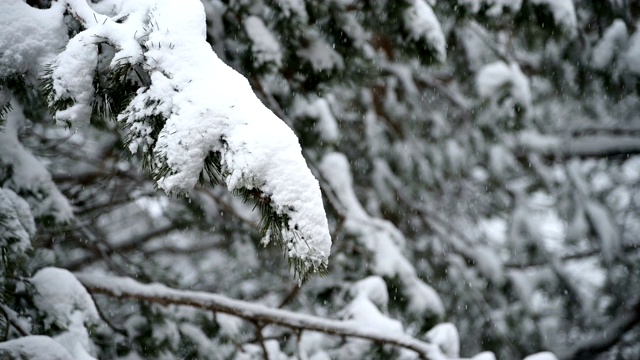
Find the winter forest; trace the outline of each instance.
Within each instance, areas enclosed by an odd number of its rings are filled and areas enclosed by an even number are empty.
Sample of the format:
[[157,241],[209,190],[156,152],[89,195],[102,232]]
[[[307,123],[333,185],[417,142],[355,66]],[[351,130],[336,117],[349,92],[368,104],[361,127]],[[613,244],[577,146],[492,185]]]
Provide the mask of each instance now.
[[32,360],[143,359],[317,360],[337,359],[634,360],[640,355],[640,0],[0,0],[0,359]]

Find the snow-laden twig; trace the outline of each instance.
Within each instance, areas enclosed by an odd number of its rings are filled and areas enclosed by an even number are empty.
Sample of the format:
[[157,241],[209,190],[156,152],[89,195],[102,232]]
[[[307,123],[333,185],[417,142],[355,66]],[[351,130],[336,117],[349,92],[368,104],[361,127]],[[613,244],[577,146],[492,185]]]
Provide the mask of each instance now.
[[172,289],[161,284],[142,284],[130,278],[106,276],[81,273],[75,273],[78,279],[92,294],[102,294],[123,299],[134,299],[164,305],[184,305],[217,312],[233,315],[255,323],[272,324],[297,329],[315,331],[333,335],[362,338],[375,342],[398,346],[415,351],[424,359],[429,359],[431,353],[437,352],[436,346],[403,334],[391,334],[363,327],[354,322],[334,320],[267,307],[262,305],[229,298],[221,295],[202,292]]
[[14,327],[20,334],[22,336],[26,336],[30,335],[29,327],[27,323],[19,318],[19,315],[13,310],[4,304],[0,303],[0,311],[6,318],[10,325]]

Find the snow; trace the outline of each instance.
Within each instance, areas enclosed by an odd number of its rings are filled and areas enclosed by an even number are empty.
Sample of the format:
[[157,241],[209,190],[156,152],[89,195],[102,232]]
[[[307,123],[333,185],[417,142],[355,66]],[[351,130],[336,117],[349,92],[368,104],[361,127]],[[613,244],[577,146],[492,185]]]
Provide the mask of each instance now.
[[55,60],[52,64],[53,71],[51,78],[53,83],[54,95],[50,102],[65,99],[73,99],[75,103],[66,109],[57,111],[55,115],[57,122],[70,122],[77,126],[88,125],[92,110],[92,102],[94,93],[93,80],[98,58],[97,49],[94,36],[86,31],[72,38],[67,44],[66,48]]
[[522,0],[457,0],[458,4],[466,7],[473,13],[477,13],[482,9],[482,5],[487,5],[488,7],[487,14],[491,16],[497,17],[503,14],[504,10],[506,9],[511,12],[515,12],[520,10],[522,4]]
[[558,360],[558,359],[553,353],[549,352],[542,352],[534,354],[533,354],[526,357],[522,360]]
[[503,179],[508,178],[512,170],[517,168],[517,162],[512,152],[507,149],[504,145],[498,144],[490,147],[489,153],[489,162],[488,167],[493,174],[495,178],[499,179]]
[[408,309],[415,314],[424,314],[428,313],[438,316],[444,316],[444,306],[434,289],[418,278],[415,268],[403,254],[401,248],[405,242],[404,236],[393,224],[385,220],[370,217],[359,202],[353,190],[353,181],[348,161],[345,154],[334,152],[325,155],[320,164],[319,168],[323,176],[327,181],[345,209],[345,230],[355,235],[372,255],[373,259],[370,269],[374,274],[397,279],[402,283],[402,291],[406,293],[409,302]]
[[242,319],[222,313],[216,313],[216,322],[220,327],[220,331],[225,334],[229,336],[234,336],[240,334],[240,331],[243,324]]
[[573,2],[573,0],[531,0],[532,3],[538,5],[544,5],[548,7],[552,14],[556,25],[564,29],[568,33],[570,37],[575,37],[577,34],[577,18]]
[[605,31],[603,35],[595,45],[592,51],[591,58],[591,64],[595,69],[605,70],[610,65],[611,65],[615,58],[622,50],[626,45],[629,38],[628,30],[623,20],[617,18]]
[[38,271],[29,281],[35,290],[34,299],[35,306],[44,314],[44,323],[48,328],[54,324],[61,328],[65,329],[76,326],[78,320],[85,323],[97,323],[99,318],[97,310],[90,295],[87,291],[71,272],[67,270],[53,267],[47,267]]
[[515,146],[518,146],[530,151],[544,153],[553,153],[560,150],[563,143],[559,137],[551,135],[541,134],[534,130],[526,130],[519,133]]
[[286,17],[294,16],[298,17],[301,22],[307,22],[308,18],[308,15],[306,11],[304,0],[276,0],[277,4],[279,5]]
[[436,59],[441,62],[446,61],[446,40],[440,24],[433,10],[429,4],[423,0],[414,0],[411,5],[404,12],[403,17],[405,26],[414,40],[424,39],[435,51]]
[[532,97],[528,78],[521,70],[517,63],[513,63],[507,64],[501,61],[497,61],[486,65],[479,70],[476,77],[476,89],[481,98],[494,100],[501,96],[501,89],[506,88],[515,102],[527,109],[531,108]]
[[386,284],[382,278],[378,276],[370,276],[355,283],[350,290],[353,297],[364,296],[376,305],[383,308],[387,306],[389,298],[388,297],[388,292]]
[[6,249],[10,246],[9,254],[14,253],[22,254],[31,247],[31,239],[36,233],[35,223],[29,205],[20,197],[11,190],[0,188],[0,230],[3,230],[0,234],[0,248]]
[[278,66],[278,67],[282,65],[282,54],[279,43],[264,23],[262,19],[256,16],[250,16],[243,21],[244,28],[252,43],[252,55],[257,66],[263,65],[268,63],[272,63]]
[[[146,27],[146,36],[143,22],[151,3],[146,1],[135,3],[115,10],[121,17],[128,16],[122,25],[98,14],[94,22],[92,10],[86,5],[75,0],[79,16],[87,21],[88,30],[78,35],[79,39],[59,55],[59,62],[77,57],[87,66],[90,52],[80,39],[105,37],[117,44],[119,49],[111,64],[144,61],[143,66],[150,75],[151,85],[146,88],[141,88],[126,110],[118,119],[128,125],[131,132],[130,150],[153,151],[153,170],[157,172],[157,185],[168,193],[184,193],[195,186],[203,167],[204,159],[212,152],[221,152],[224,179],[230,192],[241,188],[258,189],[271,200],[272,209],[277,213],[289,217],[289,227],[283,233],[290,257],[302,259],[310,270],[326,266],[331,246],[319,185],[307,167],[295,134],[276,116],[258,100],[247,80],[220,60],[205,40],[206,28],[203,6],[199,1],[158,1],[149,14],[152,26]],[[156,140],[151,138],[150,116],[160,116],[167,119]],[[66,84],[56,91],[57,96],[75,84]],[[61,76],[72,70],[72,64],[58,71]],[[143,54],[136,38],[140,39],[148,50]],[[83,96],[89,93],[78,90]]]
[[[0,78],[4,78],[13,74],[40,74],[44,68],[66,44],[68,40],[66,23],[59,21],[65,9],[64,2],[53,2],[50,8],[42,10],[33,8],[22,1],[0,1],[0,52]],[[37,85],[37,78],[31,78],[32,84]]]
[[61,345],[48,336],[27,336],[17,339],[11,340],[4,342],[0,342],[0,353],[9,352],[10,359],[48,360],[79,360],[73,356]]
[[477,268],[481,274],[497,286],[500,287],[505,284],[505,276],[502,262],[495,251],[489,247],[484,245],[477,245],[469,252],[476,263]]
[[603,205],[594,200],[586,201],[584,210],[600,241],[601,246],[600,248],[603,259],[607,262],[611,263],[620,252],[621,245],[620,232],[608,209]]
[[[26,194],[22,197],[27,201],[34,217],[51,216],[58,222],[64,222],[73,218],[73,211],[69,203],[52,181],[51,175],[41,162],[18,141],[18,131],[24,120],[22,108],[16,101],[12,101],[12,110],[7,114],[5,127],[0,132],[0,163],[12,169],[12,176],[3,183],[3,188],[12,190],[18,194]],[[26,210],[22,205],[20,212]]]
[[494,353],[489,351],[485,351],[475,355],[475,356],[470,359],[472,360],[496,360],[496,357]]
[[308,116],[317,119],[316,126],[322,140],[329,142],[337,142],[340,136],[338,123],[334,116],[330,106],[330,101],[326,98],[318,98],[310,102],[304,100],[298,99],[295,104],[294,116]]
[[186,337],[195,344],[197,348],[199,353],[204,354],[212,354],[216,353],[216,347],[214,342],[198,327],[191,324],[187,322],[179,323],[180,334],[181,333],[183,337]]
[[622,60],[622,64],[625,65],[626,69],[633,74],[640,75],[640,31],[635,31],[629,40],[627,47],[621,58]]
[[392,334],[401,334],[404,332],[402,324],[400,321],[392,319],[382,314],[373,302],[365,296],[361,295],[356,297],[345,310],[345,319],[347,322],[351,322],[369,329]]
[[319,35],[315,34],[306,48],[299,49],[296,53],[299,57],[303,58],[308,61],[316,72],[327,71],[334,69],[342,70],[345,66],[344,61],[341,55],[335,51],[333,47],[329,46],[325,41],[321,39]]
[[83,324],[85,316],[81,311],[74,311],[70,319],[71,321],[67,331],[54,337],[54,340],[64,346],[73,356],[75,360],[97,360],[90,354],[91,350],[92,344],[89,338],[89,333]]
[[[383,337],[389,344],[398,344],[425,353],[436,348],[430,344],[420,341],[402,333],[390,333],[385,330],[372,329],[352,321],[340,321],[267,307],[260,304],[231,299],[225,296],[203,292],[170,289],[162,284],[143,284],[129,278],[79,273],[74,276],[94,293],[100,293],[120,297],[133,297],[143,300],[147,299],[156,301],[160,300],[163,304],[183,304],[220,313],[227,313],[250,320],[269,319],[269,323],[290,327],[367,339]],[[368,299],[364,295],[358,297]],[[378,311],[373,304],[369,301],[374,308]]]
[[442,323],[435,326],[427,332],[426,339],[431,343],[439,346],[443,354],[453,358],[459,357],[460,344],[458,331],[455,325],[451,323]]

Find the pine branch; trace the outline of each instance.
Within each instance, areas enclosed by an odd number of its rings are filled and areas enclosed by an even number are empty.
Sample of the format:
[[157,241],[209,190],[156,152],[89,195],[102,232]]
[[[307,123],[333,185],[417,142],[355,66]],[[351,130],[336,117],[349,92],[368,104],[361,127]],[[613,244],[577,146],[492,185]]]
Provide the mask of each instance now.
[[625,334],[633,328],[640,325],[640,299],[631,308],[624,311],[617,317],[612,320],[608,326],[603,329],[596,331],[593,336],[586,339],[575,346],[560,358],[564,360],[578,360],[582,359],[593,358],[600,354],[605,352],[618,343]]
[[161,305],[182,305],[236,316],[254,323],[278,325],[298,330],[310,330],[332,335],[361,338],[377,343],[397,346],[415,351],[425,360],[433,359],[429,355],[436,350],[436,346],[403,334],[391,334],[367,328],[351,322],[329,319],[272,308],[239,300],[232,299],[221,295],[202,292],[173,289],[160,284],[142,284],[130,278],[104,276],[81,273],[75,273],[78,279],[92,294],[101,294],[121,299],[133,299]]
[[[22,336],[27,336],[31,334],[25,323],[21,320],[16,312],[4,304],[0,303],[0,311],[6,319],[9,325],[13,326],[18,332]],[[6,336],[3,338],[6,339]]]

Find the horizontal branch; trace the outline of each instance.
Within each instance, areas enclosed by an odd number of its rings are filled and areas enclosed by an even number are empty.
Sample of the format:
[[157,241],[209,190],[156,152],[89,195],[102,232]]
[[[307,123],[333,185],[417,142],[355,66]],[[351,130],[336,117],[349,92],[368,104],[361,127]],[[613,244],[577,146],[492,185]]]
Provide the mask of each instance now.
[[629,309],[624,310],[618,317],[614,318],[606,328],[596,331],[592,337],[582,341],[572,348],[568,353],[560,358],[564,360],[575,360],[593,358],[597,355],[604,352],[619,342],[622,337],[630,330],[634,327],[640,325],[640,299]]
[[134,299],[162,305],[183,305],[233,315],[255,323],[278,325],[295,329],[315,331],[333,335],[361,338],[380,343],[394,345],[415,351],[425,360],[430,359],[430,354],[437,350],[436,346],[419,340],[404,334],[395,334],[387,333],[361,326],[353,322],[334,320],[272,308],[261,305],[233,299],[220,295],[203,292],[180,290],[169,288],[161,284],[142,284],[130,278],[75,273],[78,280],[93,294],[101,294],[122,299]]
[[640,154],[640,137],[636,136],[622,135],[618,136],[608,135],[594,135],[566,138],[553,135],[541,134],[530,132],[523,132],[515,141],[515,150],[525,153],[538,153],[545,156],[557,157],[563,159],[575,157],[585,158],[594,157],[603,157],[626,156],[636,154]]
[[[593,248],[586,250],[580,252],[569,254],[564,255],[559,258],[563,261],[572,260],[578,260],[594,256],[601,256],[601,248]],[[519,262],[508,262],[504,264],[504,268],[519,269],[523,269],[533,267],[537,267],[550,265],[548,259],[543,259],[538,261],[525,263]],[[640,251],[640,243],[629,243],[622,246],[622,251],[626,253],[630,253]]]

